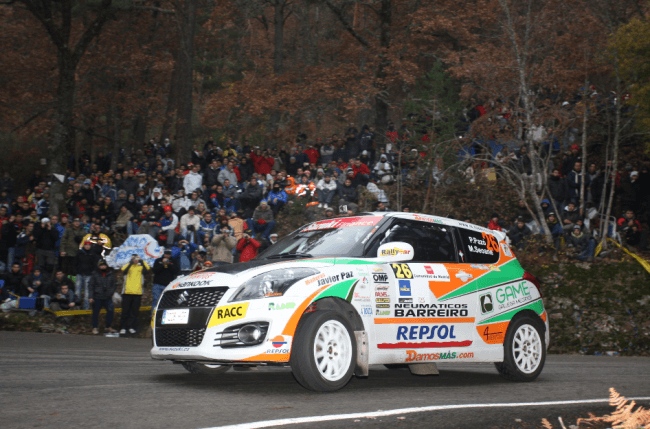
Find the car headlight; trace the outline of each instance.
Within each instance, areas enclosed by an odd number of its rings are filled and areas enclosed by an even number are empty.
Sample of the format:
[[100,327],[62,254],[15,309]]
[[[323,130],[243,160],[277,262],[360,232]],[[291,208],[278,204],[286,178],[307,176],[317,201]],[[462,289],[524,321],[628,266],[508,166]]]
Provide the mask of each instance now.
[[250,300],[268,297],[274,297],[281,296],[288,290],[290,286],[303,279],[319,273],[319,271],[311,268],[289,268],[270,271],[259,275],[252,278],[240,286],[231,299],[230,302]]

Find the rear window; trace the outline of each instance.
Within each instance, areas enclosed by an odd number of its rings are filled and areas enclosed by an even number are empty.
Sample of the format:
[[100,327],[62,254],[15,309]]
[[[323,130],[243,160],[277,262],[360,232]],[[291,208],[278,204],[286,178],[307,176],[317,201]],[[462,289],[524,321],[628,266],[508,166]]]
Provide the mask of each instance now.
[[497,238],[493,235],[486,232],[474,231],[462,228],[458,228],[466,253],[462,259],[463,262],[483,264],[490,264],[498,262],[499,258],[499,246]]

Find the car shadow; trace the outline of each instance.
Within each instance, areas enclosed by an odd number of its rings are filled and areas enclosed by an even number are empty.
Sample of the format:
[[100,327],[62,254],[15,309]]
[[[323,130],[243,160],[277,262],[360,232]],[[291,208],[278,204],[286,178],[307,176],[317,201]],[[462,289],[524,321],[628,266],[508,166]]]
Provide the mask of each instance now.
[[[500,377],[495,368],[486,366],[479,371],[473,370],[462,371],[445,369],[440,371],[440,375],[419,376],[413,375],[406,369],[384,370],[371,370],[368,378],[353,377],[346,387],[339,392],[355,392],[372,391],[388,389],[402,389],[453,388],[494,386],[514,383]],[[233,392],[264,396],[268,395],[270,391],[280,391],[284,394],[304,394],[308,391],[300,386],[294,378],[289,369],[283,370],[262,370],[241,372],[232,370],[222,374],[212,375],[181,373],[154,375],[153,381],[207,391],[223,390]],[[545,383],[544,377],[540,377],[536,383]]]

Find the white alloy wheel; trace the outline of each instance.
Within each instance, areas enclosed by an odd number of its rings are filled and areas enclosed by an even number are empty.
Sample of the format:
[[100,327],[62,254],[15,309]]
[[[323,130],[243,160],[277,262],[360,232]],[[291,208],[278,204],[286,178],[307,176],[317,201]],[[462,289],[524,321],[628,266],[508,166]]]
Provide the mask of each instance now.
[[348,331],[344,325],[336,320],[328,320],[320,326],[316,334],[313,352],[316,365],[322,377],[329,381],[337,381],[344,377],[348,371],[352,357],[352,342]]
[[540,364],[542,359],[542,353],[543,343],[536,329],[532,326],[527,324],[522,324],[517,330],[514,335],[512,347],[512,351],[515,363],[520,371],[526,374],[530,374],[536,371]]

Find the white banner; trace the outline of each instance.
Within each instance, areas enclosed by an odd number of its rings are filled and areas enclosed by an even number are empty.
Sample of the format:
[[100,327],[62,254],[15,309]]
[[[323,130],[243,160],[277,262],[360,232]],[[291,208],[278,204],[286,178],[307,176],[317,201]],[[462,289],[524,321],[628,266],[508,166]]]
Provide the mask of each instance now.
[[164,247],[159,246],[156,240],[151,236],[147,234],[130,235],[125,242],[120,247],[112,249],[111,253],[106,257],[106,261],[111,268],[119,269],[128,263],[132,256],[136,254],[151,267],[153,267],[154,261],[162,256],[164,251]]

